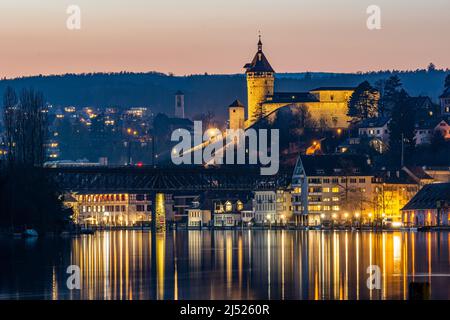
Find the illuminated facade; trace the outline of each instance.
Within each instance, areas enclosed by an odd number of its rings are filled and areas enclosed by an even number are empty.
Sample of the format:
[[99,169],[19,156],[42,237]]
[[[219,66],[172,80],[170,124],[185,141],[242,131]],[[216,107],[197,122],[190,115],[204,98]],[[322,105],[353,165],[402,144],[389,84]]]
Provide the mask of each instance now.
[[78,215],[75,221],[78,224],[83,225],[106,226],[132,226],[147,223],[151,221],[151,203],[152,205],[151,195],[139,194],[118,193],[116,194],[80,194],[74,195],[78,203]]
[[323,87],[311,90],[308,92],[274,92],[275,72],[262,51],[262,43],[260,38],[258,45],[258,50],[252,62],[245,65],[247,80],[247,93],[248,99],[246,128],[250,126],[258,120],[261,116],[266,116],[283,107],[300,108],[306,109],[311,115],[312,119],[323,124],[330,128],[348,128],[350,118],[347,115],[348,107],[348,103],[354,91],[355,87]]
[[405,226],[417,227],[430,226],[449,226],[450,206],[450,183],[439,183],[437,184],[433,184],[425,185],[402,209],[402,221]]
[[289,190],[281,190],[274,191],[258,191],[254,192],[254,196],[253,207],[255,222],[259,224],[269,223],[276,224],[284,224],[292,219],[292,215],[291,194]]
[[292,184],[293,189],[292,196],[293,213],[297,224],[308,226],[331,222],[343,222],[371,216],[374,205],[372,197],[373,193],[372,174],[365,157],[342,155],[327,155],[325,156],[301,156],[298,160],[294,172]]

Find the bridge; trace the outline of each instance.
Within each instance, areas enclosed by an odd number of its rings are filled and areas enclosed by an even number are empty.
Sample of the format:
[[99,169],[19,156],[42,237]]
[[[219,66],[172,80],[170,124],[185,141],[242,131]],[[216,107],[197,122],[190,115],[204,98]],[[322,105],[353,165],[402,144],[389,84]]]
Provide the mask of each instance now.
[[87,167],[70,167],[46,168],[47,173],[52,181],[62,190],[66,191],[81,192],[128,192],[132,193],[151,192],[175,193],[180,192],[229,191],[254,191],[273,190],[277,188],[284,188],[290,185],[293,171],[293,167],[281,167],[276,175],[261,175],[259,165],[225,165],[220,167],[186,166],[157,167],[149,166],[138,167],[134,166],[110,167],[105,166]]

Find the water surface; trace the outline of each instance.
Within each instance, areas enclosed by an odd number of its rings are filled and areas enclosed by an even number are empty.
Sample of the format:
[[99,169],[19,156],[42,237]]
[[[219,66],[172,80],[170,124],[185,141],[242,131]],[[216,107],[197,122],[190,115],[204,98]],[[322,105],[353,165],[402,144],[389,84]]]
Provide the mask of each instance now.
[[[245,231],[168,231],[164,234],[155,234],[145,231],[112,231],[67,238],[12,239],[0,238],[0,299],[407,299],[409,282],[428,282],[431,286],[431,298],[436,299],[450,299],[450,278],[449,249],[450,233],[373,232],[261,230]],[[79,265],[81,272],[81,290],[68,290],[66,282],[70,275],[66,272],[69,265]],[[381,275],[380,290],[367,288],[367,268],[371,265],[379,266]]]

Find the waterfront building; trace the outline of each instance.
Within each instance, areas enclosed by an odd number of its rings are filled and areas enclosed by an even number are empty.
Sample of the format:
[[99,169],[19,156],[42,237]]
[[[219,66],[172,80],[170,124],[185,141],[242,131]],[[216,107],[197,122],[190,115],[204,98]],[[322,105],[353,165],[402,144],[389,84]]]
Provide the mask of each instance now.
[[[374,182],[374,202],[373,219],[379,221],[383,221],[386,223],[400,223],[402,220],[402,215],[401,210],[413,197],[417,193],[421,187],[421,179],[412,174],[413,169],[411,168],[407,170],[385,170],[378,172],[373,180]],[[433,181],[432,179],[428,180],[424,177],[423,181]]]
[[110,194],[88,194],[81,193],[74,195],[78,202],[78,208],[79,212],[75,223],[83,225],[108,226],[131,226],[145,224],[151,221],[152,200],[151,195],[143,194],[118,193]]
[[252,61],[244,66],[246,70],[247,84],[247,118],[246,127],[250,126],[263,116],[266,116],[281,108],[285,107],[294,109],[305,109],[310,113],[313,120],[324,123],[330,128],[348,128],[350,118],[347,115],[348,107],[348,103],[355,89],[354,87],[322,87],[311,90],[308,92],[274,92],[275,77],[274,76],[275,72],[268,60],[263,52],[263,45],[260,37],[257,45],[258,49]]
[[242,212],[251,210],[251,205],[249,202],[245,203],[238,199],[232,199],[222,200],[224,199],[216,200],[218,199],[212,201],[213,205],[214,215],[214,227],[221,228],[230,228],[238,226],[241,222],[242,216],[243,216]]
[[255,222],[259,224],[264,224],[268,223],[273,224],[284,224],[289,221],[292,217],[292,206],[291,195],[290,191],[280,189],[275,191],[255,191],[254,194],[253,207]]
[[366,158],[362,156],[342,154],[338,155],[323,155],[309,156],[303,155],[298,158],[294,171],[292,182],[293,213],[296,224],[306,225],[319,225],[323,223],[345,222],[362,217],[370,217],[374,206],[373,201],[373,174]]
[[433,184],[425,185],[402,209],[402,219],[405,226],[421,227],[424,226],[449,226],[450,204],[450,183],[440,183],[438,184]]
[[188,228],[199,228],[209,226],[211,223],[211,210],[206,208],[208,207],[204,204],[206,203],[201,204],[198,202],[194,202],[196,203],[193,203],[192,207],[187,210],[188,214]]

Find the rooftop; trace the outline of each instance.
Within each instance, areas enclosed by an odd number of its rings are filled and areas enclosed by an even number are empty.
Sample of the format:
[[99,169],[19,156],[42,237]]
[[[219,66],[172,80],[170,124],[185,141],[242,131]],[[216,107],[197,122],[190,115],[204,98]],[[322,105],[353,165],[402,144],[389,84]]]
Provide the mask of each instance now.
[[450,183],[440,183],[438,184],[429,184],[424,186],[405,206],[402,210],[414,210],[437,209],[437,201],[445,201],[450,204]]
[[341,86],[343,87],[337,86],[328,86],[330,87],[325,86],[324,87],[320,87],[310,90],[310,92],[319,91],[353,91],[357,88],[356,87],[346,86]]
[[273,73],[275,72],[268,61],[264,54],[262,50],[262,44],[261,39],[260,37],[258,44],[258,50],[251,63],[247,63],[244,67],[245,68],[247,73],[250,72],[266,72]]
[[358,127],[361,128],[377,128],[385,126],[390,120],[390,118],[388,117],[377,117],[375,118],[369,118],[362,121],[358,124]]
[[318,155],[310,156],[302,155],[300,159],[307,176],[365,176],[372,175],[370,167],[365,156],[340,154],[338,155]]

